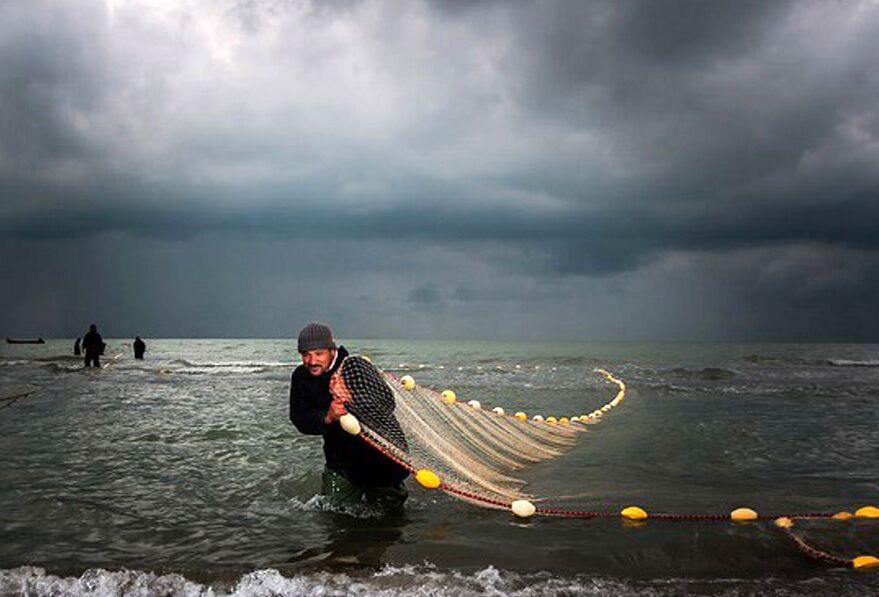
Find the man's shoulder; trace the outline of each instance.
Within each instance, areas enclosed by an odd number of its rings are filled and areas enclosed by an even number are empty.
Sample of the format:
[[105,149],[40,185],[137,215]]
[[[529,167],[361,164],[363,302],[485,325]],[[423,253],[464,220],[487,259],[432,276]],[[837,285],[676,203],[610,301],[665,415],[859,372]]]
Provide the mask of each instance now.
[[293,370],[291,376],[291,380],[297,380],[302,378],[303,374],[308,374],[307,369],[304,365],[300,364]]

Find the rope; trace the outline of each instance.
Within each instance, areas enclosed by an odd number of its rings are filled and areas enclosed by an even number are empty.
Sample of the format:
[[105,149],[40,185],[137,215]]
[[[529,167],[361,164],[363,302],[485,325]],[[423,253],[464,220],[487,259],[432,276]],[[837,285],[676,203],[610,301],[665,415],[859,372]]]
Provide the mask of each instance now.
[[852,567],[852,563],[851,559],[840,557],[818,549],[806,543],[803,539],[793,532],[789,526],[779,526],[782,532],[792,539],[799,550],[807,556],[813,559],[837,566],[846,567]]
[[0,405],[0,410],[10,407],[18,401],[29,396],[34,393],[34,389],[30,391],[0,398],[0,402],[5,402],[1,407]]
[[[817,519],[829,519],[834,517],[836,513],[826,512],[812,512],[769,514],[761,515],[750,511],[750,520],[775,520],[775,526],[793,541],[798,550],[811,559],[833,566],[855,568],[878,565],[879,560],[870,556],[863,556],[853,559],[847,558],[824,551],[808,543],[791,529],[794,520]],[[409,454],[392,445],[366,426],[361,426],[359,437],[373,448],[417,477],[418,471],[411,461]],[[684,522],[695,521],[728,522],[733,520],[733,513],[650,513],[641,512],[639,516],[665,522]],[[534,508],[532,512],[543,516],[574,519],[617,518],[622,516],[626,520],[631,519],[620,512],[604,511],[570,510],[558,508]],[[445,492],[488,508],[509,510],[513,507],[511,503],[474,493],[449,484],[440,479],[438,488]],[[619,391],[615,398],[588,416],[578,417],[582,423],[595,422],[601,415],[619,404],[625,397],[626,387],[624,383],[603,369],[595,369],[609,381],[618,385]],[[863,559],[873,560],[866,563],[858,561]]]
[[12,400],[16,400],[27,396],[33,393],[33,390],[26,392],[12,395],[0,398],[0,402],[5,401]]
[[378,451],[386,457],[402,467],[412,474],[415,474],[417,471],[409,461],[398,457],[387,449],[371,436],[374,432],[368,430],[367,428],[363,427],[358,437],[359,437],[369,445]]
[[[705,521],[731,521],[730,514],[704,513],[650,513],[648,519],[672,522]],[[536,513],[550,516],[574,518],[620,517],[620,513],[615,511],[586,511],[568,510],[556,508],[537,508]],[[833,517],[835,513],[823,512],[819,513],[793,514],[788,513],[767,515],[758,515],[755,520],[774,520],[781,517],[800,519],[824,519]]]
[[[369,445],[394,462],[404,468],[412,474],[417,474],[417,471],[408,459],[400,457],[392,452],[378,440],[371,435],[376,435],[375,433],[362,426],[359,437]],[[463,497],[469,500],[483,504],[489,507],[508,509],[510,504],[508,503],[495,500],[456,488],[441,481],[440,487],[443,491]]]

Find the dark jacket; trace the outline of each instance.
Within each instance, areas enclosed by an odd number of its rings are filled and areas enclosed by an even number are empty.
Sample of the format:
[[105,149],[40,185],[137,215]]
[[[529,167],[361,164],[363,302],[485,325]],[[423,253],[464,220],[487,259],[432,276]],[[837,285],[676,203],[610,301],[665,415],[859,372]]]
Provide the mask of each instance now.
[[324,420],[332,398],[329,391],[330,378],[348,354],[347,349],[339,346],[336,361],[330,370],[318,377],[312,376],[304,365],[297,367],[291,376],[290,401],[290,419],[300,432],[312,435],[322,435],[324,440],[324,453],[327,467],[343,475],[354,484],[361,487],[382,487],[396,485],[408,475],[407,471],[377,451],[360,438],[345,432],[337,421],[327,425]]
[[82,340],[81,346],[86,355],[90,356],[103,354],[104,343],[100,334],[95,331],[90,331],[85,334]]

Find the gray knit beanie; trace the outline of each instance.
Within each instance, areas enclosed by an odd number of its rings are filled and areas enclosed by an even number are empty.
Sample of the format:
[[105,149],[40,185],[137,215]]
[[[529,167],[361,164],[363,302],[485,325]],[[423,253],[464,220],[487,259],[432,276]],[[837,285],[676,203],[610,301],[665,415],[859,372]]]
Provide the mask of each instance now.
[[298,338],[298,352],[302,353],[310,350],[323,349],[335,349],[336,345],[334,341],[331,328],[328,325],[316,322],[313,322],[306,325],[300,332]]

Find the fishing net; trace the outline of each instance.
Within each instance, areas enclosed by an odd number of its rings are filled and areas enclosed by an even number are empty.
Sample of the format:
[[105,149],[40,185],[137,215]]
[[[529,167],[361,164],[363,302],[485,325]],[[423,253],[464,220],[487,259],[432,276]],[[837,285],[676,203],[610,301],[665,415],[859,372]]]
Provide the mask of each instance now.
[[437,487],[454,496],[485,507],[509,509],[514,502],[533,499],[516,473],[527,466],[561,455],[575,444],[578,436],[624,398],[625,385],[604,370],[598,370],[608,381],[619,386],[616,396],[601,408],[589,414],[560,419],[535,417],[530,419],[523,413],[507,414],[500,408],[488,410],[475,401],[460,403],[452,392],[438,392],[415,384],[410,376],[399,378],[379,370],[366,359],[352,356],[343,362],[339,372],[345,382],[347,411],[355,418],[344,418],[341,422],[348,431],[357,434],[374,448],[409,471],[424,487]]
[[879,519],[879,508],[865,505],[856,511],[760,514],[749,508],[738,508],[728,513],[650,513],[635,505],[618,511],[585,511],[534,506],[535,498],[525,490],[525,482],[515,475],[523,468],[560,455],[573,446],[578,436],[624,399],[626,385],[605,370],[595,370],[618,388],[614,398],[592,413],[567,418],[539,417],[527,418],[524,413],[507,414],[501,408],[485,409],[477,402],[460,403],[452,392],[439,393],[417,385],[409,375],[399,378],[379,370],[365,358],[353,356],[344,361],[338,373],[345,384],[330,384],[334,395],[345,402],[348,413],[339,420],[345,430],[356,435],[388,459],[412,473],[424,487],[440,489],[453,496],[484,507],[512,510],[517,516],[528,517],[536,514],[576,518],[621,517],[637,525],[648,519],[672,522],[703,521],[726,521],[747,522],[770,519],[808,557],[835,566],[855,568],[879,568],[879,557],[868,555],[849,557],[828,552],[807,541],[793,526],[819,520],[850,521],[856,519]]

